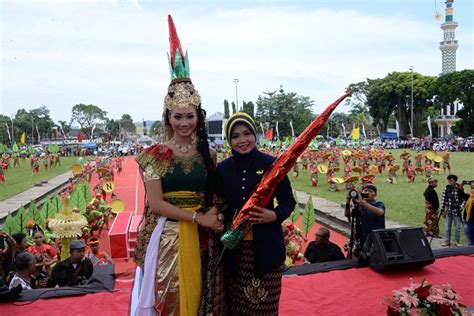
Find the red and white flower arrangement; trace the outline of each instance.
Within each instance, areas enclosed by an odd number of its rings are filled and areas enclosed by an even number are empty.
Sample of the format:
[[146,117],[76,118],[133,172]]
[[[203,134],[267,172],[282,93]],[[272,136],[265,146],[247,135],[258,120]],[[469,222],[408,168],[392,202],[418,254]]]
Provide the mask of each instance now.
[[431,285],[425,279],[421,283],[415,283],[410,278],[410,286],[397,290],[392,290],[392,297],[385,299],[384,303],[388,305],[387,311],[387,315],[391,316],[426,315],[445,315],[447,316],[468,315],[464,305],[460,304],[461,297],[448,283],[441,285]]

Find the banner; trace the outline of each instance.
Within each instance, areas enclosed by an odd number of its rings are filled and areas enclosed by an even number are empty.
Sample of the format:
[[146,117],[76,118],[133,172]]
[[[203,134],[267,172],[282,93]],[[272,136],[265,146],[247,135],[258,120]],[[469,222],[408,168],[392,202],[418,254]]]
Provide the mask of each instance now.
[[343,131],[343,136],[345,139],[346,135],[346,129],[344,123],[341,123]]
[[5,122],[6,129],[10,143],[12,142],[11,136],[8,124]]
[[360,136],[360,128],[354,128],[352,131],[352,139],[354,140],[358,140]]
[[276,125],[276,131],[278,139],[280,136],[279,131],[279,126],[278,128],[279,124],[279,123],[277,120]]
[[265,132],[265,139],[270,140],[272,140],[273,136],[273,128],[271,128],[266,131]]
[[290,120],[290,125],[292,136],[293,139],[295,136],[294,130],[292,122],[292,120]]
[[431,122],[431,118],[429,115],[427,118],[427,123],[429,131],[430,138],[432,138],[432,129]]
[[265,138],[265,130],[264,130],[262,122],[260,122],[260,126],[262,134],[262,138]]
[[365,126],[366,125],[362,124],[362,133],[365,139],[366,137],[367,139],[366,135]]
[[82,143],[82,142],[84,138],[83,134],[81,133],[83,132],[79,132],[77,136],[77,139],[78,143]]
[[36,124],[36,129],[38,136],[38,143],[40,143],[41,142],[41,138],[39,130],[37,125]]
[[20,138],[20,144],[25,144],[26,140],[26,132],[23,132]]
[[400,128],[398,120],[395,121],[396,125],[396,130],[397,138],[401,137],[399,136],[400,134]]
[[[95,138],[93,137],[95,128],[96,128],[96,124],[93,125],[95,126],[93,126],[91,131],[91,135],[90,139],[91,139]],[[145,124],[145,121],[144,122]],[[146,128],[146,125],[145,126]]]

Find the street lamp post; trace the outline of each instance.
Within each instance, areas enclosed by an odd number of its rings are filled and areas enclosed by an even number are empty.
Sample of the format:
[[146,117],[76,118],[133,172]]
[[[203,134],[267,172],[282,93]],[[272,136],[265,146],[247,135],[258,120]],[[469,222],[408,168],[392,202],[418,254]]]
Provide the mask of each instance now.
[[411,131],[412,137],[414,137],[414,133],[413,110],[413,89],[414,81],[413,66],[410,66],[411,76],[411,120],[410,118],[411,124]]
[[236,89],[236,110],[239,111],[238,95],[238,88],[239,78],[238,80],[237,78],[232,81],[235,83]]

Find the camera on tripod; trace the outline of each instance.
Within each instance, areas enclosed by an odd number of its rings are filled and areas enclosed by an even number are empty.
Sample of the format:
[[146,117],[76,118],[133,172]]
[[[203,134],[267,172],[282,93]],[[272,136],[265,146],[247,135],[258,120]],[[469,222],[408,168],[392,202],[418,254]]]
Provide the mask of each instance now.
[[[351,189],[348,193],[350,197],[354,203],[358,203],[356,201],[358,197],[359,193],[356,189]],[[368,198],[368,193],[365,192],[361,192],[360,194],[362,199],[364,199]]]

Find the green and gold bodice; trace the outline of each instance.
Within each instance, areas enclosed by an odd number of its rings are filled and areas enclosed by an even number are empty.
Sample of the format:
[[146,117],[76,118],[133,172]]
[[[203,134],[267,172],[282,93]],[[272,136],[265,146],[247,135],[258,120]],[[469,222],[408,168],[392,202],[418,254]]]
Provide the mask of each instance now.
[[203,158],[199,153],[189,157],[180,157],[173,154],[172,150],[164,145],[159,144],[146,149],[142,153],[137,156],[136,160],[143,172],[143,178],[144,182],[159,179],[162,181],[162,187],[163,193],[181,191],[190,191],[198,193],[204,192],[206,182],[207,174]]

